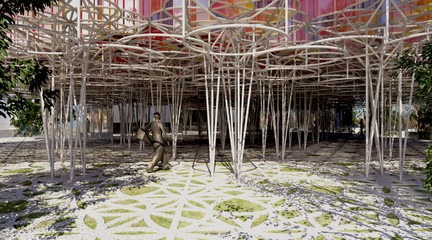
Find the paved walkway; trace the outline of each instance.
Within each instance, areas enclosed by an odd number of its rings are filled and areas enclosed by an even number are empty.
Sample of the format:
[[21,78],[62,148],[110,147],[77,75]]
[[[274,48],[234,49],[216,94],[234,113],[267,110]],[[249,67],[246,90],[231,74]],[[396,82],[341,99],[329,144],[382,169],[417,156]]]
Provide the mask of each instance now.
[[[126,150],[128,146],[95,141],[88,144],[88,163],[87,175],[83,176],[79,167],[74,183],[69,181],[68,159],[61,163],[57,155],[56,168],[56,178],[50,181],[43,140],[36,138],[3,138],[0,142],[0,238],[7,239],[223,239],[432,239],[432,203],[429,196],[422,187],[424,160],[423,150],[427,146],[413,141],[408,144],[406,170],[403,182],[398,179],[398,160],[386,161],[385,174],[380,175],[376,161],[372,163],[371,177],[365,180],[364,171],[363,143],[355,141],[322,142],[318,145],[311,145],[307,151],[291,150],[286,162],[262,161],[259,149],[247,148],[242,181],[235,181],[229,171],[228,151],[218,153],[217,175],[213,178],[208,175],[204,161],[207,149],[206,145],[187,145],[179,147],[179,161],[172,163],[174,169],[147,174],[145,168],[152,154],[152,148],[140,152],[136,143],[132,151]],[[267,155],[269,160],[276,159],[273,149]]]

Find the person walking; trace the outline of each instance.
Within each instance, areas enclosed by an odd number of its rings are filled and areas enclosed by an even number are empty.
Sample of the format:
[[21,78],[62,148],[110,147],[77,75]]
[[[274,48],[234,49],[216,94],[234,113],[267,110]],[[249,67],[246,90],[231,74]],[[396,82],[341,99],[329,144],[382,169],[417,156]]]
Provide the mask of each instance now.
[[151,162],[147,166],[146,171],[150,173],[153,172],[153,169],[159,161],[162,161],[162,170],[168,170],[172,167],[168,164],[169,160],[166,152],[164,146],[165,140],[169,146],[168,138],[164,128],[163,123],[159,121],[161,117],[158,112],[153,113],[154,120],[151,124],[147,125],[144,130],[150,137],[149,133],[151,130],[152,136],[151,140],[154,150],[154,154]]

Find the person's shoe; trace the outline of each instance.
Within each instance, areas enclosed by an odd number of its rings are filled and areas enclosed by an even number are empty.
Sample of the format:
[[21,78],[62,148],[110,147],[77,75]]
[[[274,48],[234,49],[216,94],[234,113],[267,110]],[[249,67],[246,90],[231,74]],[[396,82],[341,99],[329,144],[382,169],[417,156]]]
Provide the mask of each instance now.
[[148,168],[146,169],[147,173],[153,173],[154,172],[153,169]]
[[171,168],[171,166],[169,164],[163,167],[162,166],[162,170],[170,170]]

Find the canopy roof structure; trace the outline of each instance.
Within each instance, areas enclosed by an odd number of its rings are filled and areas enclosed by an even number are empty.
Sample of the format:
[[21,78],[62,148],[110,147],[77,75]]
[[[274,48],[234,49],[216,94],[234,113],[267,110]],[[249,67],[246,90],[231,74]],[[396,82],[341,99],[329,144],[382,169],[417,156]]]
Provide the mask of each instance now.
[[[282,143],[282,160],[288,138],[291,146],[291,131],[304,132],[306,148],[309,130],[320,139],[320,131],[333,125],[336,106],[366,105],[366,169],[369,169],[373,143],[381,153],[378,158],[383,161],[384,150],[383,141],[385,136],[391,136],[396,124],[395,119],[384,121],[386,115],[396,103],[400,110],[403,102],[411,103],[414,84],[411,76],[399,76],[397,80],[389,78],[395,56],[406,49],[419,48],[430,36],[432,2],[428,0],[397,1],[393,0],[215,0],[71,0],[63,1],[35,17],[31,13],[19,16],[11,31],[13,42],[9,55],[38,59],[49,65],[53,73],[51,89],[61,89],[61,99],[51,117],[46,112],[45,120],[54,124],[54,117],[65,117],[74,108],[79,109],[79,119],[86,119],[87,105],[111,108],[120,103],[125,114],[122,123],[131,122],[133,109],[149,105],[157,110],[163,105],[169,105],[175,144],[182,109],[207,109],[210,163],[214,164],[217,128],[228,125],[235,174],[239,177],[246,133],[254,115],[259,115],[262,129],[266,129],[269,119]],[[46,124],[46,137],[52,141],[60,136],[56,131],[67,133],[65,125]],[[85,140],[74,136],[72,123],[68,129],[70,142]],[[400,140],[401,175],[403,167],[403,148]],[[54,147],[47,143],[47,152],[54,152]],[[259,110],[250,108],[251,102],[256,102]],[[131,128],[123,133],[130,139]],[[139,116],[144,119],[145,111],[140,109]],[[265,137],[263,137],[263,148],[265,153]]]

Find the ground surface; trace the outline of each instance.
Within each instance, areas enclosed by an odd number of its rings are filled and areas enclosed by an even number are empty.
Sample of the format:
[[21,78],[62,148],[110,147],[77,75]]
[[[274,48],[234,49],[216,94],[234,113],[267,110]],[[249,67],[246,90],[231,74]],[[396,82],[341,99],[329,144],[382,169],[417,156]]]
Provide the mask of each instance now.
[[269,149],[265,163],[258,148],[248,148],[245,153],[243,178],[241,182],[234,180],[227,163],[229,151],[219,152],[216,177],[210,178],[204,162],[207,150],[206,145],[192,144],[179,146],[179,160],[172,162],[172,170],[147,174],[144,169],[153,152],[148,146],[144,151],[139,151],[137,142],[131,151],[127,150],[127,145],[112,144],[102,141],[89,141],[87,154],[88,164],[87,173],[84,177],[78,159],[75,182],[69,182],[69,157],[62,163],[57,156],[55,180],[49,178],[49,164],[46,160],[45,144],[41,138],[30,138],[2,138],[0,144],[0,238],[5,239],[236,239],[383,239],[432,239],[432,203],[429,196],[422,187],[425,145],[411,140],[408,145],[404,179],[399,182],[398,171],[398,159],[386,160],[384,176],[380,174],[378,164],[374,161],[371,170],[371,176],[366,180],[364,172],[364,143],[357,140],[326,142],[310,146],[305,152],[295,148],[289,152],[286,162],[275,161],[275,149]]

